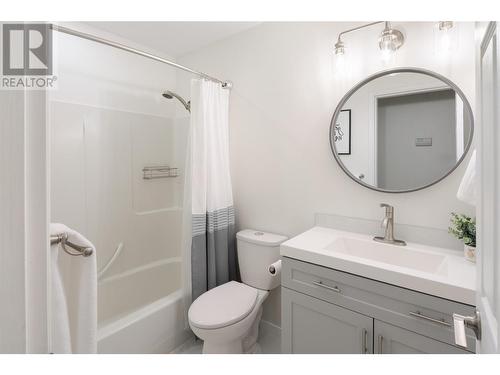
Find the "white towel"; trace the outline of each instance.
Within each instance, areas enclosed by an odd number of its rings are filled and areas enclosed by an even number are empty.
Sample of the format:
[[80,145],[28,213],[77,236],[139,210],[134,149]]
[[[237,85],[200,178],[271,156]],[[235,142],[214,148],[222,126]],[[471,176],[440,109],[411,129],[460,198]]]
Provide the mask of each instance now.
[[477,201],[476,182],[476,150],[474,150],[472,154],[465,172],[459,187],[457,194],[457,198],[462,201],[471,205],[475,206]]
[[[63,224],[51,223],[50,228],[51,235],[67,233],[69,241],[82,246],[91,247],[93,251],[92,255],[88,257],[79,256],[73,257],[67,254],[62,250],[60,245],[52,246],[51,252],[52,258],[52,268],[53,320],[52,324],[53,340],[53,353],[97,353],[97,278],[95,246],[81,234],[69,228]],[[64,267],[69,267],[62,273],[67,273],[68,277],[61,277],[60,262],[57,261],[64,257]]]
[[52,286],[51,292],[52,296],[52,346],[51,351],[54,353],[60,353],[62,354],[71,353],[71,340],[67,304],[66,298],[62,282],[61,274],[58,261],[59,257],[59,253],[61,250],[59,245],[53,245],[51,248],[51,264]]

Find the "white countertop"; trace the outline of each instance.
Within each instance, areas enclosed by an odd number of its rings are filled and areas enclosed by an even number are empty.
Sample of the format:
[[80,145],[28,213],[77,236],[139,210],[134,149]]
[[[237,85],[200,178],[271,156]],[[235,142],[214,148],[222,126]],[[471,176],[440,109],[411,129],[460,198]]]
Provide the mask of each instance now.
[[466,304],[475,305],[475,265],[464,258],[463,253],[453,250],[409,243],[407,247],[403,246],[388,245],[390,251],[401,252],[412,250],[412,254],[421,254],[427,257],[438,255],[443,256],[443,261],[438,271],[432,273],[413,268],[408,268],[372,259],[350,255],[340,251],[335,251],[335,246],[331,246],[336,240],[347,238],[364,241],[372,241],[372,236],[335,230],[330,228],[315,227],[281,244],[280,251],[281,255],[287,257],[346,272],[368,278]]

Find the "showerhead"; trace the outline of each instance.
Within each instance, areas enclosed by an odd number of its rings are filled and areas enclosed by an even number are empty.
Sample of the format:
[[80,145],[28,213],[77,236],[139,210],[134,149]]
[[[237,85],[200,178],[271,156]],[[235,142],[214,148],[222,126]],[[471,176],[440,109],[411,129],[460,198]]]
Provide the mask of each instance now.
[[167,99],[171,99],[175,98],[181,102],[186,109],[186,110],[190,112],[190,101],[187,101],[187,102],[180,96],[174,92],[173,92],[169,90],[166,91],[161,95]]

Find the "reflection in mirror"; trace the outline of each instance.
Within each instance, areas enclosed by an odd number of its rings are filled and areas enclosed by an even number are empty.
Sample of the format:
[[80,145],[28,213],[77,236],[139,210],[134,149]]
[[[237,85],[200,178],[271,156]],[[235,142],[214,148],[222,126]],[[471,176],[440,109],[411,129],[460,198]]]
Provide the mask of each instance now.
[[358,182],[368,187],[381,191],[400,192],[417,190],[428,186],[445,177],[460,163],[468,149],[472,138],[473,124],[471,109],[460,90],[452,83],[428,72],[410,69],[383,73],[360,84],[346,95],[337,108],[330,128],[330,140],[335,157],[346,173]]

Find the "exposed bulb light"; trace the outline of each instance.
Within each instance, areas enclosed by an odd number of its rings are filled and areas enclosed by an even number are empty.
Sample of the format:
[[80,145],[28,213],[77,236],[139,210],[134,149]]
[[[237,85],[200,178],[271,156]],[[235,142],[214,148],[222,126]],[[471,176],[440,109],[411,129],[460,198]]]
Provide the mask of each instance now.
[[399,30],[391,28],[390,22],[385,22],[385,27],[379,37],[379,47],[383,54],[383,57],[388,58],[390,54],[400,48],[404,43],[404,36]]
[[335,53],[337,56],[344,55],[345,51],[345,46],[343,42],[342,42],[340,38],[339,38],[337,42],[334,46],[335,48]]
[[454,25],[452,21],[440,21],[438,24],[439,31],[440,37],[440,47],[441,52],[449,52],[452,48],[452,39],[453,29]]
[[336,77],[340,77],[344,74],[345,68],[345,46],[344,44],[339,37],[337,41],[334,46],[335,48],[335,60],[334,69],[335,75]]

